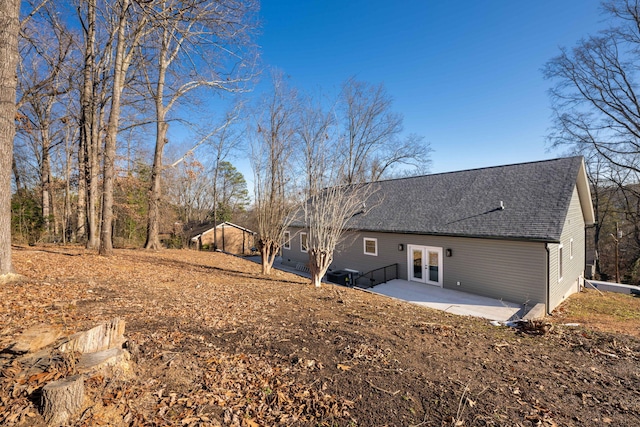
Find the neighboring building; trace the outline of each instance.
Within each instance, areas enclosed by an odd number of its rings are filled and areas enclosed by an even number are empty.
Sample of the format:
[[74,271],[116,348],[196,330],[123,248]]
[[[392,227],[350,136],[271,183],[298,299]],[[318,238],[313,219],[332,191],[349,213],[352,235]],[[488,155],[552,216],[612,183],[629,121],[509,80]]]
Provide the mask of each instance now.
[[[223,252],[239,255],[250,255],[255,245],[255,232],[230,222],[224,222],[215,226],[211,223],[207,223],[196,226],[191,226],[184,231],[190,245],[188,246],[196,249],[219,250]],[[217,242],[214,242],[214,234],[216,234]],[[214,229],[217,229],[217,233],[214,233]]]
[[[585,267],[585,229],[595,223],[589,186],[582,156],[550,160],[390,180],[367,184],[375,187],[375,193],[367,202],[365,212],[351,218],[343,244],[336,251],[331,269],[335,273],[344,270],[355,271],[356,284],[366,285],[374,270],[390,274],[397,268],[397,276],[401,279],[497,298],[531,307],[538,303],[544,303],[549,313],[569,295],[579,290],[583,282]],[[283,262],[301,265],[308,263],[305,230],[299,227],[289,230],[290,242],[283,248]]]

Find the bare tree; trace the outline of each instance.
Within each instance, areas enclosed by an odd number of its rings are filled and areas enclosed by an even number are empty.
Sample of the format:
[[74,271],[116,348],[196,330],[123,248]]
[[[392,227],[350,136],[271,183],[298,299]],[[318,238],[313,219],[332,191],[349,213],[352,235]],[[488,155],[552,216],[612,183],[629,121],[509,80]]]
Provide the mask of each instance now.
[[[249,51],[243,49],[250,45],[251,33],[254,28],[253,17],[257,5],[253,1],[237,0],[228,0],[221,2],[184,1],[166,0],[155,5],[151,40],[156,39],[155,48],[157,56],[153,77],[147,74],[147,86],[154,100],[156,116],[156,140],[149,200],[149,211],[147,241],[145,245],[146,249],[159,249],[158,209],[161,193],[162,160],[168,127],[167,116],[173,107],[195,89],[206,88],[231,92],[243,91],[242,85],[252,77],[249,65],[253,64],[253,58]],[[228,127],[223,127],[223,135],[228,135]],[[221,152],[218,143],[218,160]],[[217,141],[227,141],[226,137]]]
[[344,233],[348,227],[349,220],[356,215],[365,214],[366,203],[374,190],[374,184],[354,184],[352,185],[335,185],[312,193],[304,206],[304,214],[306,227],[308,232],[307,241],[311,279],[312,284],[316,287],[320,287],[322,278],[333,261],[333,255],[336,247],[343,237]]
[[[615,225],[624,219],[628,225],[624,232],[631,236],[640,236],[636,230],[640,230],[640,220],[637,201],[640,195],[637,184],[640,180],[640,94],[638,90],[640,41],[640,3],[636,0],[613,0],[602,4],[611,24],[607,29],[579,41],[572,49],[562,48],[559,55],[548,62],[543,70],[544,76],[553,82],[550,94],[554,116],[554,125],[548,139],[554,147],[566,147],[572,152],[583,154],[587,161],[598,222],[594,230],[594,245],[599,254],[603,255],[602,246],[615,229]],[[637,243],[635,248],[627,248],[636,260],[640,255]],[[598,261],[598,272],[605,274]]]
[[425,172],[430,163],[429,156],[431,149],[421,136],[411,135],[404,140],[400,139],[403,128],[403,119],[401,115],[392,111],[392,99],[383,85],[371,85],[351,78],[343,84],[339,105],[343,135],[339,153],[345,160],[343,175],[347,184],[379,180],[387,172],[394,167],[402,165],[411,166]]
[[556,82],[550,93],[555,115],[555,126],[550,138],[555,146],[566,145],[591,148],[610,163],[631,170],[640,171],[640,104],[637,84],[638,54],[640,50],[640,8],[636,0],[615,0],[606,4],[605,9],[613,19],[611,27],[597,35],[591,36],[581,41],[572,49],[562,48],[560,55],[549,61],[544,68],[544,76]]
[[99,247],[97,209],[98,202],[99,136],[99,117],[97,97],[97,68],[96,50],[97,0],[88,0],[80,4],[86,4],[86,15],[79,6],[78,12],[83,31],[84,40],[83,71],[82,88],[80,96],[80,115],[79,119],[80,135],[80,143],[78,151],[78,166],[79,172],[77,234],[79,240],[86,240],[86,248],[93,249]]
[[304,154],[302,165],[306,179],[304,186],[307,199],[303,205],[304,221],[307,232],[307,246],[312,285],[321,287],[321,281],[332,262],[335,249],[343,237],[349,221],[354,215],[363,214],[365,205],[373,189],[373,185],[359,184],[343,185],[349,179],[342,174],[349,169],[349,157],[342,158],[334,155],[336,148],[336,141],[334,128],[336,123],[332,109],[324,110],[321,103],[315,103],[308,98],[300,102],[302,106],[299,111],[297,132]]
[[295,134],[296,94],[285,83],[282,76],[276,74],[273,78],[273,92],[266,98],[257,118],[251,157],[254,176],[254,198],[258,236],[258,244],[261,256],[263,274],[270,274],[275,258],[279,254],[287,228],[294,219],[293,213],[299,205],[291,196],[292,174],[292,154],[294,147]]
[[301,165],[304,172],[305,180],[304,186],[309,194],[329,183],[336,170],[335,163],[340,161],[340,156],[335,155],[339,147],[337,143],[337,123],[333,109],[325,110],[320,102],[316,102],[312,97],[302,97],[299,101],[300,106],[298,114],[296,133],[301,145],[303,155]]
[[16,101],[16,92],[17,78],[16,73],[18,61],[18,40],[20,0],[0,0],[0,276],[5,276],[13,273],[11,246],[11,180],[13,141],[15,133]]
[[[214,222],[218,222],[219,194],[220,189],[219,184],[219,177],[222,171],[223,166],[230,154],[238,148],[242,141],[236,131],[231,125],[237,118],[238,109],[235,109],[228,113],[225,122],[226,125],[221,126],[221,131],[213,135],[208,145],[211,151],[213,164],[212,194],[213,203],[212,216]],[[214,246],[217,241],[217,227],[214,227]]]
[[115,167],[116,147],[121,109],[122,94],[125,87],[127,74],[137,47],[148,28],[147,24],[149,17],[148,13],[144,9],[145,3],[133,3],[129,0],[121,0],[113,9],[114,13],[113,18],[115,22],[115,55],[113,61],[113,76],[110,99],[109,116],[107,124],[104,147],[102,199],[102,216],[101,221],[99,254],[105,256],[113,256],[113,246],[112,237]]
[[22,61],[20,67],[18,90],[18,103],[21,120],[18,136],[30,140],[33,152],[32,158],[37,159],[40,189],[42,215],[45,231],[50,239],[58,234],[58,219],[56,213],[57,208],[54,202],[52,165],[51,155],[58,141],[63,139],[64,125],[62,121],[68,114],[68,108],[62,104],[70,100],[63,97],[69,93],[73,74],[69,59],[72,52],[73,39],[70,33],[56,12],[45,5],[38,15],[32,15],[22,27],[21,48]]

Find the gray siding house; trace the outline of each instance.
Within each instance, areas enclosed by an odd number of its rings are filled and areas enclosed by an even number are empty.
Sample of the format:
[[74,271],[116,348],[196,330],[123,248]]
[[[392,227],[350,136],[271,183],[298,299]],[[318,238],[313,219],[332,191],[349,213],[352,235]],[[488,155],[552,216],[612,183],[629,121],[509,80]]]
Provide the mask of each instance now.
[[[550,160],[390,180],[367,184],[375,187],[375,194],[367,201],[365,210],[351,219],[343,241],[336,251],[331,270],[352,270],[361,281],[368,272],[397,264],[397,274],[400,279],[497,298],[531,307],[539,303],[545,304],[548,313],[582,286],[585,267],[585,228],[595,224],[589,186],[582,156]],[[283,262],[300,265],[309,262],[305,247],[305,229],[292,227],[282,252]]]

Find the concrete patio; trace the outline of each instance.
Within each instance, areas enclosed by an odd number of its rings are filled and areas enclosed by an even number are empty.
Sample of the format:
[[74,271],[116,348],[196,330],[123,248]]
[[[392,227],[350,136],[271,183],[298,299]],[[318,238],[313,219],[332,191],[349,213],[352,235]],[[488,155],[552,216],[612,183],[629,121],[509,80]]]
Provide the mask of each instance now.
[[442,288],[435,286],[395,279],[376,286],[367,291],[395,298],[419,305],[459,315],[473,316],[502,322],[522,318],[524,314],[524,309],[521,305],[514,303]]
[[[445,289],[430,285],[407,281],[399,279],[395,279],[365,290],[366,291],[394,298],[438,310],[458,315],[473,316],[502,322],[522,318],[524,314],[524,307],[515,303],[503,301],[453,290]],[[281,260],[277,259],[273,266],[275,268],[309,278],[310,274],[292,267],[282,264]],[[260,264],[260,256],[246,258]]]

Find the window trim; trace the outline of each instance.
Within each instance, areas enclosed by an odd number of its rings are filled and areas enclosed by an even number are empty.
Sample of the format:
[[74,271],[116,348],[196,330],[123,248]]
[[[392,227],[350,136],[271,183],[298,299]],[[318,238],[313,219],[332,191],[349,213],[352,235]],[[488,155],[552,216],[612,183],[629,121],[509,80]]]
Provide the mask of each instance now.
[[570,259],[571,261],[574,257],[574,255],[573,251],[574,247],[573,242],[574,244],[574,240],[575,239],[571,238],[569,244],[569,251]]
[[[377,238],[363,237],[363,251],[364,255],[374,256],[378,256],[378,242]],[[367,242],[373,242],[375,246],[375,248],[374,252],[368,252],[367,249]]]
[[[300,251],[304,253],[308,253],[308,234],[305,232],[301,232],[300,235]],[[303,236],[305,241],[306,239],[306,248],[304,247],[303,242]]]
[[290,231],[285,231],[284,234],[284,241],[281,248],[289,250],[291,249],[291,236]]
[[560,244],[558,248],[558,282],[562,281],[563,277],[563,270],[564,264],[563,260],[564,256],[564,249],[563,244]]

